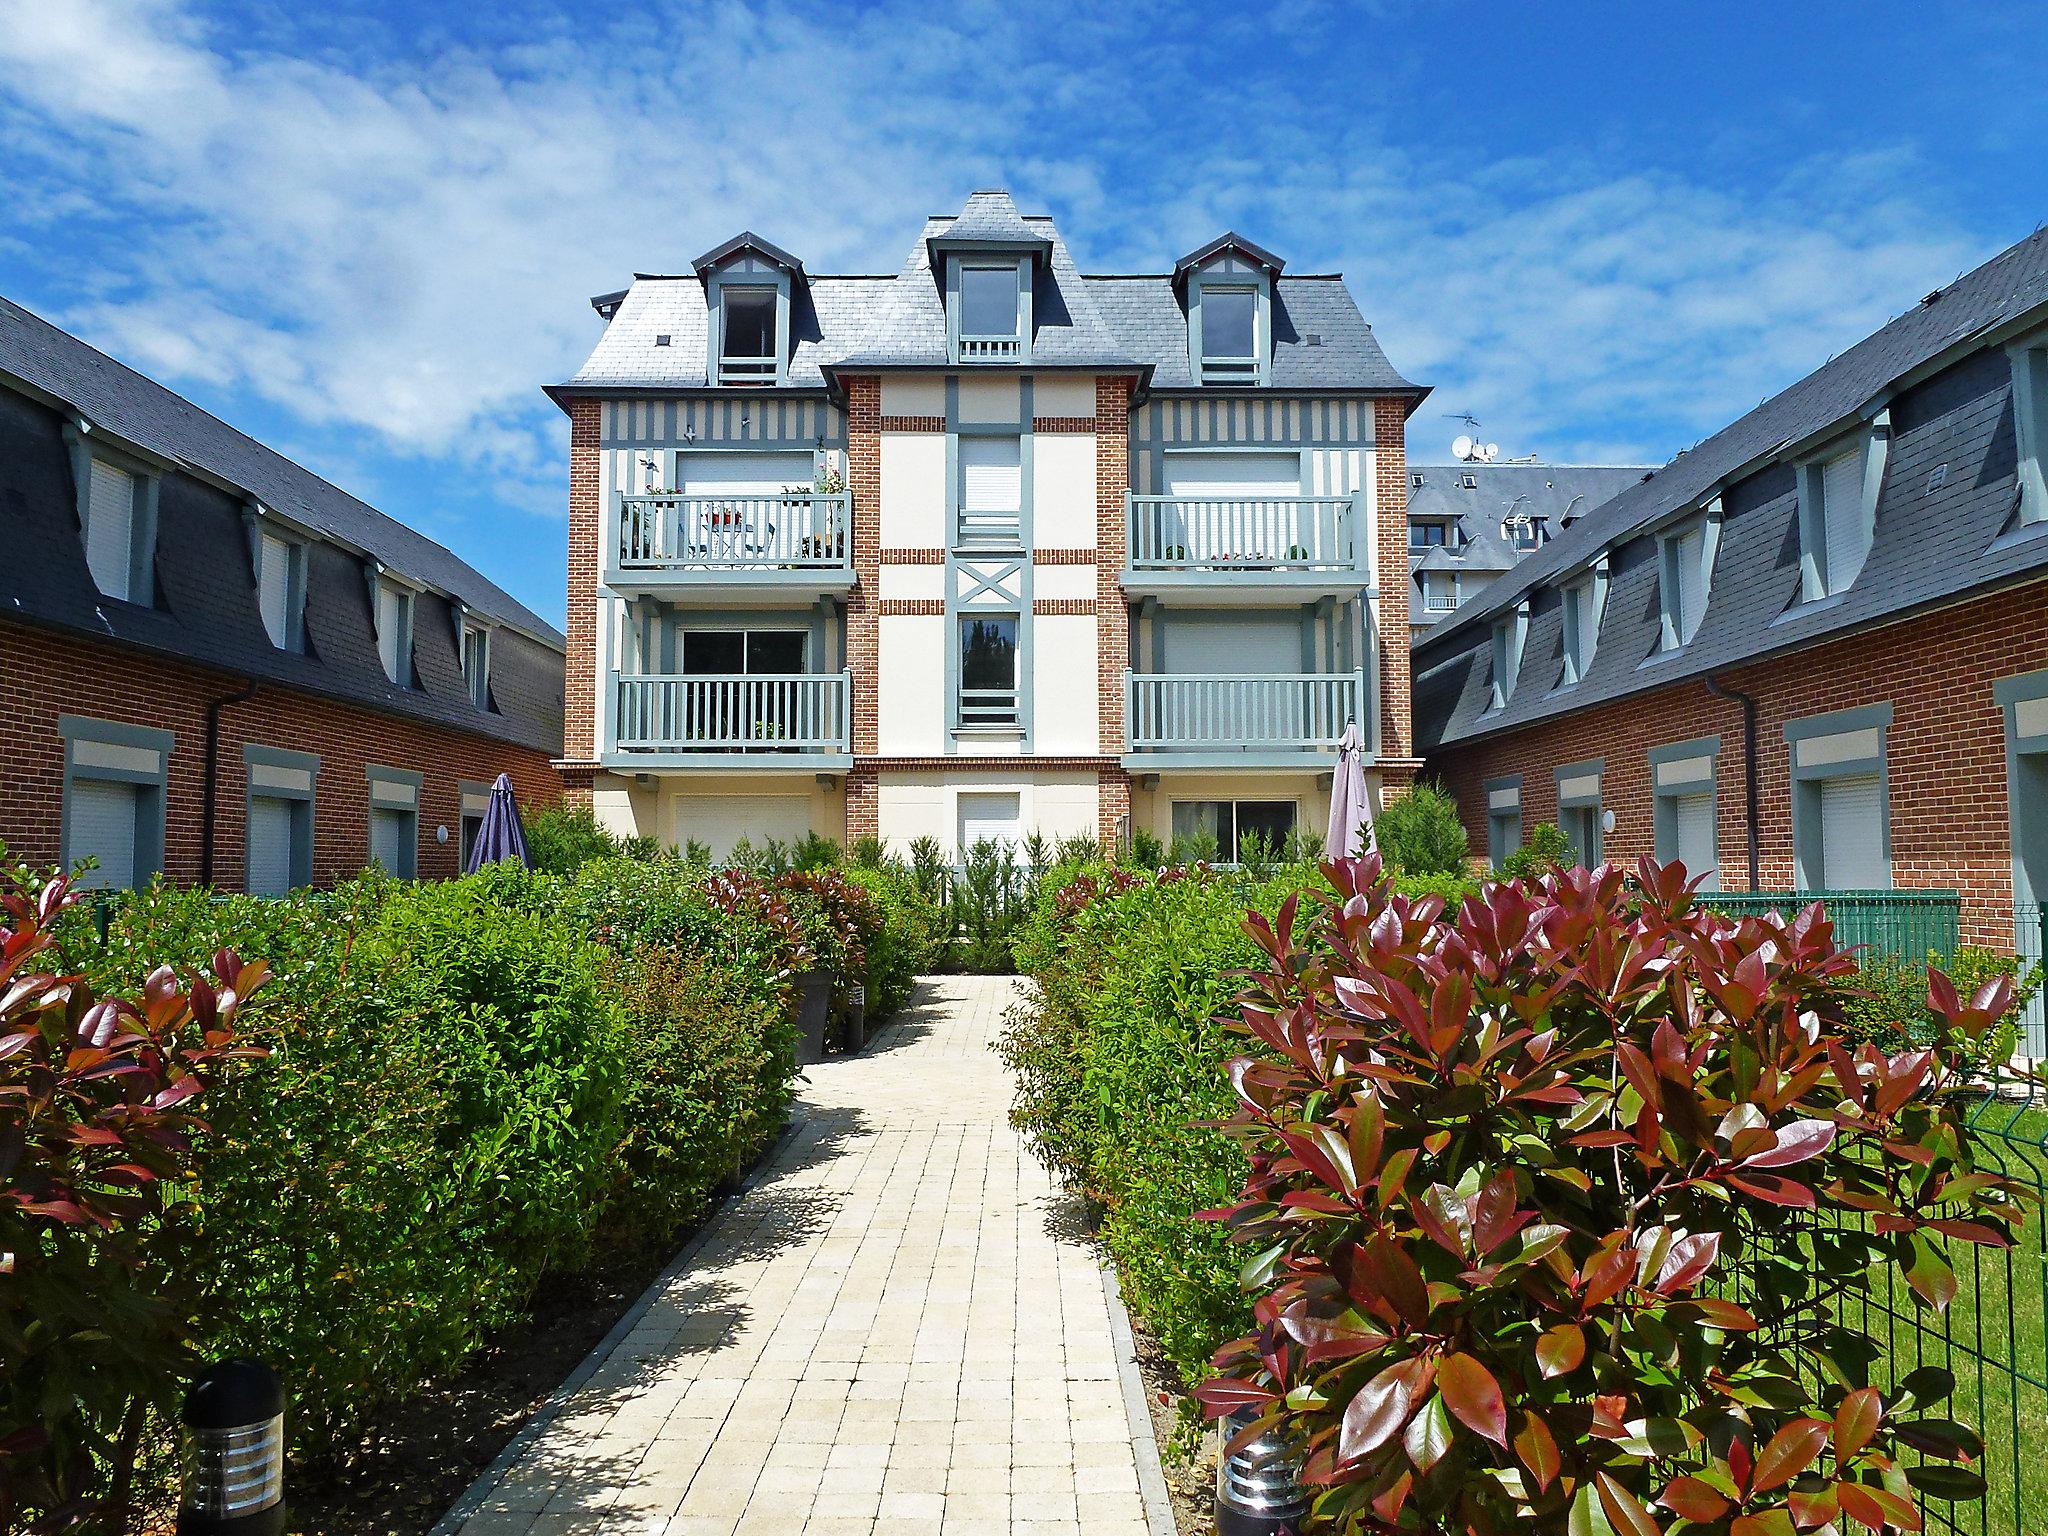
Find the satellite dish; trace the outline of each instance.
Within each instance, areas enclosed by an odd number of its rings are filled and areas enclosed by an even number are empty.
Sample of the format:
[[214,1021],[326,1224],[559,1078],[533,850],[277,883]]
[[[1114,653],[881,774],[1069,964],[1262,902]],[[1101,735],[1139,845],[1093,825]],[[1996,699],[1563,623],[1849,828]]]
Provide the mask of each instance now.
[[1498,443],[1487,443],[1484,448],[1483,453],[1485,461],[1492,462],[1500,452]]
[[1451,449],[1454,457],[1461,461],[1467,460],[1472,456],[1475,445],[1474,440],[1468,435],[1461,434],[1454,439]]

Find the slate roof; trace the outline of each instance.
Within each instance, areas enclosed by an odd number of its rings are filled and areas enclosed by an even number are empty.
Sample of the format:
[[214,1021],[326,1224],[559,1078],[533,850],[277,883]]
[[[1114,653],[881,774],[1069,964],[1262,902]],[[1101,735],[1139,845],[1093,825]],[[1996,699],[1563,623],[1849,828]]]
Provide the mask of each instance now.
[[370,555],[405,576],[456,599],[479,614],[523,630],[562,651],[566,643],[561,633],[443,546],[354,497],[158,384],[6,299],[0,297],[0,381],[12,377],[74,409],[93,424],[165,460],[191,466],[234,487],[289,520]]
[[[1192,376],[1187,351],[1187,314],[1173,274],[1082,275],[1049,217],[1020,214],[1007,193],[982,191],[970,197],[959,215],[930,217],[896,273],[888,275],[812,275],[795,286],[793,351],[786,387],[822,390],[834,369],[947,368],[944,302],[932,269],[931,240],[966,236],[998,242],[1044,241],[1050,246],[1035,287],[1032,368],[1127,369],[1148,377],[1152,390],[1246,393],[1246,386],[1199,386]],[[583,392],[707,388],[708,312],[703,283],[693,275],[638,274],[625,294],[601,296],[618,305],[590,357],[571,379],[549,390],[556,398]],[[1273,390],[1426,394],[1393,369],[1339,275],[1280,276],[1275,280]]]
[[[2048,527],[2033,537],[2012,532],[2018,494],[2009,364],[1999,342],[2028,325],[2048,321],[2048,231],[2038,232],[1988,261],[1592,513],[1421,639],[1415,652],[1415,729],[1424,749],[1479,737],[1820,640],[2048,569]],[[1892,439],[1871,551],[1854,583],[1839,597],[1800,604],[1794,459],[1890,400]],[[1705,615],[1692,642],[1672,653],[1659,653],[1656,529],[1717,495],[1723,499],[1724,523]],[[1561,614],[1555,583],[1610,550],[1611,584],[1592,665],[1579,684],[1561,690]],[[1490,623],[1527,595],[1532,603],[1522,671],[1504,709],[1490,710]]]

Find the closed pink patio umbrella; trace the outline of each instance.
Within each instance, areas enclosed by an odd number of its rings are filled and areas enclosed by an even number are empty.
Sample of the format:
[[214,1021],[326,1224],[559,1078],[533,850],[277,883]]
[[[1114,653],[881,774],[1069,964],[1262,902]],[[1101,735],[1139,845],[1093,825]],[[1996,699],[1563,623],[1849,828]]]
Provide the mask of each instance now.
[[1357,723],[1349,722],[1339,744],[1338,759],[1332,783],[1329,823],[1325,842],[1327,851],[1333,856],[1356,857],[1371,846],[1371,813],[1363,767],[1363,742]]

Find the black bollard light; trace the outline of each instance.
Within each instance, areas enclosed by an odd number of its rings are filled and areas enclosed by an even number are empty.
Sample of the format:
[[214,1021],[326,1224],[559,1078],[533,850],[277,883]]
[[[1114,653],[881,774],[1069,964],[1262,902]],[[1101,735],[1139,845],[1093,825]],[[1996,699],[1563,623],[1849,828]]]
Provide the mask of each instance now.
[[[1312,1496],[1299,1485],[1297,1465],[1281,1436],[1268,1432],[1233,1454],[1218,1457],[1214,1506],[1216,1536],[1297,1536]],[[1225,1443],[1255,1419],[1255,1412],[1243,1410],[1224,1421],[1223,1434]]]
[[233,1359],[219,1362],[202,1373],[189,1391],[183,1408],[185,1483],[177,1524],[178,1536],[280,1536],[285,1528],[283,1390],[274,1370],[259,1360]]

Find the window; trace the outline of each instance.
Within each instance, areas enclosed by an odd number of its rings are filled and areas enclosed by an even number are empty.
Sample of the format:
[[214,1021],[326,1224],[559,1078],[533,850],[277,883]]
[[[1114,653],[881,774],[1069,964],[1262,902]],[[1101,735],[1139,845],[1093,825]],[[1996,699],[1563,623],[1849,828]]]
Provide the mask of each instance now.
[[[2029,964],[2041,960],[2044,947],[2043,907],[2048,907],[2048,670],[1997,679],[1992,687],[2003,719],[2008,785],[2008,811],[2011,829],[2012,875],[2017,953]],[[2036,994],[2021,1016],[2020,1054],[2038,1058],[2048,1054],[2048,1010]]]
[[1256,285],[1202,283],[1197,286],[1200,347],[1200,381],[1205,384],[1257,384],[1263,381],[1263,349],[1259,340],[1262,290]]
[[410,590],[387,579],[377,580],[375,620],[380,660],[387,679],[400,687],[409,688],[414,685],[412,654],[412,634],[414,595]]
[[85,429],[68,423],[63,431],[71,451],[80,535],[90,578],[103,597],[146,605],[154,602],[153,572],[158,476],[145,465],[102,446],[98,439],[88,440]]
[[248,790],[245,848],[245,884],[250,895],[277,896],[311,882],[314,816],[319,757],[309,754],[252,744],[243,748]]
[[370,861],[381,866],[386,873],[400,879],[416,879],[418,832],[418,804],[423,776],[414,772],[371,765],[367,769],[368,793],[368,852]]
[[1212,800],[1175,800],[1171,807],[1173,841],[1192,856],[1209,856],[1232,863],[1250,850],[1250,841],[1256,839],[1262,851],[1283,849],[1297,827],[1298,805],[1293,801]]
[[2037,335],[2010,350],[2020,489],[2020,519],[2023,525],[2048,521],[2048,341]]
[[1701,878],[1703,890],[1720,890],[1716,812],[1716,778],[1719,738],[1710,736],[1651,750],[1649,756],[1654,802],[1654,852],[1659,862],[1683,864],[1689,878]]
[[1019,693],[1016,615],[965,616],[960,619],[959,725],[964,729],[1015,727],[1019,721]]
[[271,644],[281,650],[299,651],[304,649],[303,622],[306,554],[305,545],[262,528],[255,534],[255,573],[259,612]]
[[1565,836],[1572,863],[1589,868],[1597,867],[1602,857],[1604,834],[1604,814],[1601,802],[1603,763],[1598,760],[1567,765],[1556,770],[1559,825]]
[[1524,602],[1518,606],[1511,617],[1494,622],[1492,633],[1492,708],[1502,708],[1511,697],[1521,664],[1528,623],[1528,604]]
[[1425,550],[1446,545],[1448,541],[1448,526],[1443,522],[1411,520],[1408,526],[1408,542],[1411,550]]
[[1888,889],[1892,886],[1885,739],[1891,720],[1891,706],[1882,704],[1786,722],[1785,733],[1792,757],[1793,835],[1797,884],[1804,890]]
[[957,855],[963,859],[976,848],[986,845],[1016,849],[1023,840],[1020,794],[1015,792],[999,793],[981,793],[961,792],[957,798]]
[[98,866],[80,877],[78,884],[83,889],[131,889],[144,885],[163,868],[167,762],[176,738],[170,732],[87,717],[59,716],[59,731],[66,745],[61,831],[62,862],[67,869],[90,857]]
[[678,640],[683,676],[800,676],[806,671],[807,633],[802,630],[764,629],[736,630],[695,629],[683,631]]
[[776,288],[722,284],[719,290],[721,341],[718,381],[723,384],[774,383],[779,375],[778,337],[780,296]]
[[1518,552],[1527,553],[1540,548],[1547,540],[1547,518],[1520,515],[1504,520],[1502,527],[1503,537],[1509,540]]
[[1668,651],[1680,648],[1692,640],[1706,612],[1721,523],[1720,506],[1718,499],[1704,516],[1690,520],[1661,537],[1659,544],[1660,649]]
[[1015,265],[991,266],[963,265],[959,272],[960,335],[971,338],[1010,338],[1017,336],[1019,311],[1019,272]]
[[1022,479],[1021,436],[1013,434],[971,434],[957,438],[960,477],[958,542],[1016,542],[1021,536]]
[[1462,596],[1462,580],[1456,573],[1431,572],[1425,574],[1425,607],[1427,611],[1444,612],[1455,610],[1459,606]]
[[1522,846],[1521,793],[1521,778],[1517,776],[1487,781],[1488,853],[1491,868],[1498,870],[1507,858]]
[[1801,542],[1801,597],[1808,601],[1837,595],[1851,588],[1867,558],[1872,544],[1878,486],[1881,481],[1889,442],[1889,413],[1881,413],[1868,431],[1858,435],[1850,446],[1800,466],[1798,478],[1798,520]]
[[480,710],[490,709],[490,631],[480,626],[465,624],[462,630],[462,663],[466,686],[472,703]]
[[1608,581],[1605,562],[1563,588],[1562,595],[1563,656],[1563,684],[1568,686],[1577,682],[1586,675],[1596,652]]

